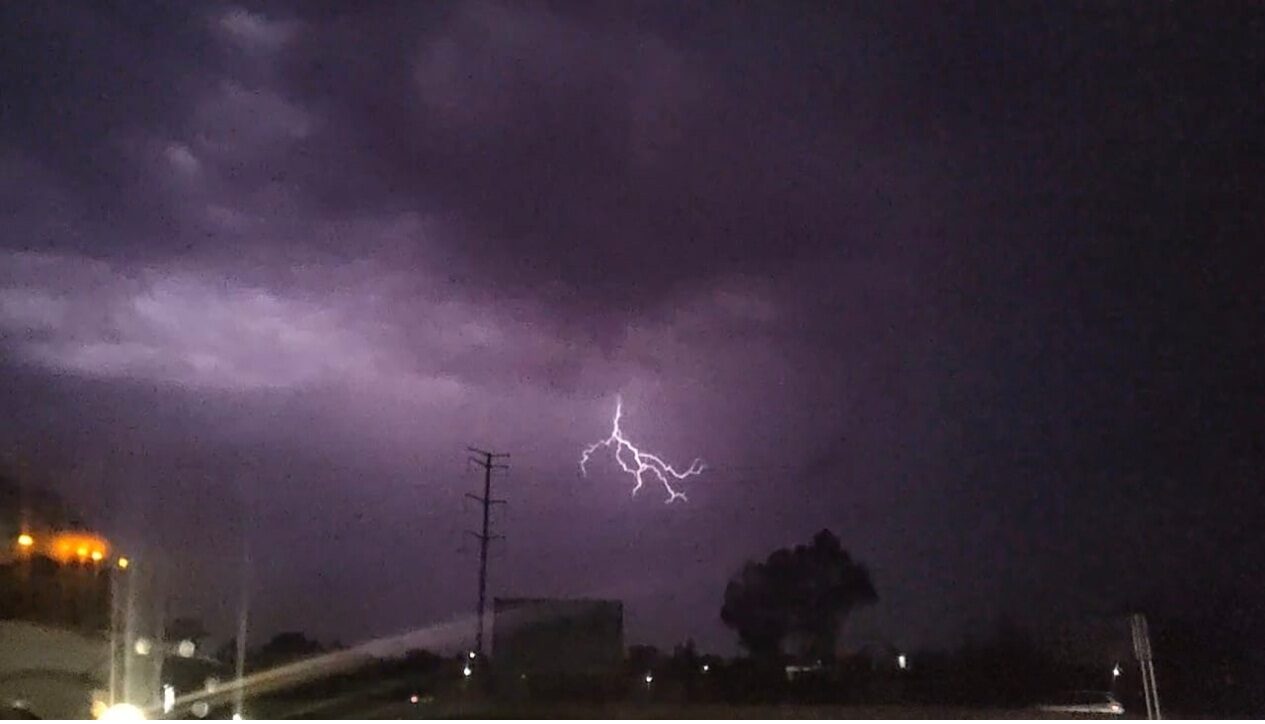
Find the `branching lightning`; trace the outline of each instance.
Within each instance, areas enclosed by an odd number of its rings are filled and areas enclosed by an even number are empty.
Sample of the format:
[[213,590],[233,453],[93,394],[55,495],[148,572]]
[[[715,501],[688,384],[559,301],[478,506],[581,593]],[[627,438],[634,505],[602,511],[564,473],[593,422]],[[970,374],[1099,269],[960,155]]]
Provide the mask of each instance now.
[[697,457],[685,471],[678,471],[654,454],[641,451],[625,437],[620,425],[622,414],[622,398],[618,400],[610,436],[589,446],[583,451],[580,461],[581,474],[587,475],[586,466],[592,454],[600,447],[615,447],[614,458],[623,471],[634,476],[636,483],[632,491],[634,497],[643,485],[645,472],[652,472],[664,486],[669,496],[665,502],[670,503],[677,499],[688,500],[685,494],[673,488],[669,479],[682,480],[704,472],[704,463]]

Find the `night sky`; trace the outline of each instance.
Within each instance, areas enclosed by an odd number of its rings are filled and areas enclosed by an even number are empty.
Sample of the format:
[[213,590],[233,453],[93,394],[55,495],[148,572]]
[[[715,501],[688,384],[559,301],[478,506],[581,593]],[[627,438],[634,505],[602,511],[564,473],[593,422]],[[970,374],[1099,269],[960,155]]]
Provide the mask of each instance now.
[[[613,596],[625,601],[628,639],[666,645],[693,636],[704,649],[736,650],[718,615],[725,581],[742,563],[829,527],[872,570],[881,601],[849,624],[849,635],[945,646],[1005,615],[1037,622],[1137,605],[1194,616],[1214,600],[1258,603],[1265,595],[1265,536],[1261,536],[1265,327],[1265,12],[1249,3],[1037,3],[1011,9],[955,3],[322,3],[0,3],[0,451],[70,498],[98,527],[170,569],[173,609],[230,632],[248,547],[255,632],[296,629],[349,642],[469,615],[475,595],[477,507],[464,497],[483,482],[466,461],[466,445],[511,453],[509,474],[498,476],[491,590],[501,596]],[[582,478],[579,452],[608,433],[619,394],[629,437],[681,467],[700,456],[711,468],[679,486],[690,498],[667,505],[657,484],[630,496],[633,480],[602,454]]]

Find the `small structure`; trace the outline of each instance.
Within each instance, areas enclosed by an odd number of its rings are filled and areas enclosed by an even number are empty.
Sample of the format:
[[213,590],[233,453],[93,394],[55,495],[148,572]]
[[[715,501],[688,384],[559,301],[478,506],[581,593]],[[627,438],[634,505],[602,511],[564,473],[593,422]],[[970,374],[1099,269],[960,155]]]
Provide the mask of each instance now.
[[553,692],[575,695],[587,691],[599,692],[619,681],[624,659],[623,624],[623,607],[620,601],[585,599],[495,598],[493,608],[493,663],[497,679],[504,688],[534,694]]

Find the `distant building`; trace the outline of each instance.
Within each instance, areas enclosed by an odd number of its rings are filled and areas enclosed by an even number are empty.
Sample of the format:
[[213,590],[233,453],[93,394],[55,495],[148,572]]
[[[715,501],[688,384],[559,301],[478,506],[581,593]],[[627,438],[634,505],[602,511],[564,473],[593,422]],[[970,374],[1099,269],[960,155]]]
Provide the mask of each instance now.
[[519,684],[527,684],[536,689],[535,683],[554,685],[618,678],[624,661],[623,608],[620,601],[581,599],[495,598],[493,606],[493,662],[499,679]]
[[793,681],[807,677],[821,675],[826,669],[820,661],[806,664],[789,664],[785,665],[784,670],[787,681]]

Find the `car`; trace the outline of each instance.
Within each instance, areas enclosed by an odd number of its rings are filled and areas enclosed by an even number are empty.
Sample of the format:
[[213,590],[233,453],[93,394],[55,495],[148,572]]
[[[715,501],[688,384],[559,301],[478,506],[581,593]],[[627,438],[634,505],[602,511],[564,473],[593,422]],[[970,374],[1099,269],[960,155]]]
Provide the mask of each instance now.
[[1118,717],[1124,715],[1124,707],[1114,695],[1108,692],[1094,691],[1075,691],[1064,693],[1052,698],[1048,703],[1041,704],[1037,707],[1040,711],[1063,714],[1079,714]]

